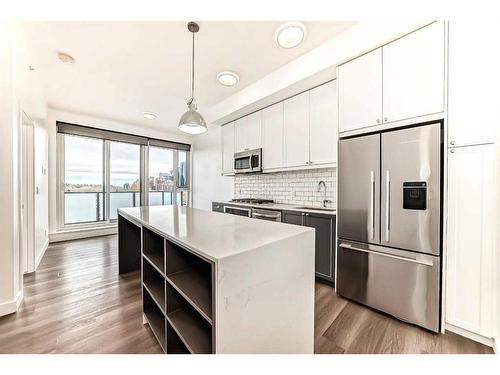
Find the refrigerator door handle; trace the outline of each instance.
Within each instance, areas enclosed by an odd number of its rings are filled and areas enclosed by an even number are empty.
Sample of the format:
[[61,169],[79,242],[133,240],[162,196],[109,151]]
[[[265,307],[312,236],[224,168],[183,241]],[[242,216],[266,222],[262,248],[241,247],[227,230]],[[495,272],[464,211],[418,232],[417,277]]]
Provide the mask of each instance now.
[[390,178],[390,171],[386,169],[386,216],[386,225],[385,238],[385,242],[389,242],[390,238],[390,196],[391,192],[390,191],[391,187]]
[[409,262],[427,266],[434,266],[434,263],[432,261],[428,261],[410,258],[376,251],[359,248],[351,244],[343,243],[342,243],[338,245],[338,246],[343,248],[360,252],[363,252],[369,254],[377,255],[394,259]]
[[373,240],[375,236],[375,174],[373,170],[371,171],[370,172],[371,194],[370,198],[371,200],[371,218],[372,222],[371,231],[371,239]]

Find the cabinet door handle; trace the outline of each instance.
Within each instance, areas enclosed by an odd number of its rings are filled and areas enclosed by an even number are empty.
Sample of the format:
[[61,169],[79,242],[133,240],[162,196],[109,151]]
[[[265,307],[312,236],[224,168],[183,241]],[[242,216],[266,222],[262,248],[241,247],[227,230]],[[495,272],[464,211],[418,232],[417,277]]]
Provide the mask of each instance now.
[[455,153],[455,150],[453,149],[449,151],[451,152],[449,153]]
[[455,141],[450,141],[450,145],[455,145]]
[[387,122],[388,121],[388,117],[384,117],[384,121]]
[[380,123],[380,119],[378,117],[376,120],[376,123]]

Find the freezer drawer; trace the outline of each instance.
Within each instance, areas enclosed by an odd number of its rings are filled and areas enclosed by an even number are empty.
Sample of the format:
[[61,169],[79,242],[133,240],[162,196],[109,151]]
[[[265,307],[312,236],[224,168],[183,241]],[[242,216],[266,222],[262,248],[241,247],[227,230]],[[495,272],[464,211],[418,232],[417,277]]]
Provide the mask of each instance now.
[[400,319],[423,327],[438,333],[440,326],[440,298],[440,257],[387,248],[380,246],[364,244],[347,241],[339,241],[337,257],[337,293],[343,296],[387,313]]

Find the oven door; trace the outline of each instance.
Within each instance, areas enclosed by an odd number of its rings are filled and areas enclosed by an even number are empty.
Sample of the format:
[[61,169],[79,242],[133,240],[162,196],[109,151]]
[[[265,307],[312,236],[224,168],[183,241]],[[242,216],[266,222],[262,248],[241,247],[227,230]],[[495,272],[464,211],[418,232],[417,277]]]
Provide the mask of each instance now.
[[252,218],[255,218],[263,220],[281,222],[281,212],[279,211],[270,210],[258,209],[253,208],[252,211]]
[[251,208],[238,207],[232,206],[224,206],[224,213],[232,214],[234,215],[250,217],[251,215]]

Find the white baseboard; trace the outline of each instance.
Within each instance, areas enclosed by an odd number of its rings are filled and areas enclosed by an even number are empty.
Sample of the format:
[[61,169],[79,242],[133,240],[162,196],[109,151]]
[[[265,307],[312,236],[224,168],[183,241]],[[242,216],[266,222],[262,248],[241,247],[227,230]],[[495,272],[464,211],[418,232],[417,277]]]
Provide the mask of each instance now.
[[493,338],[489,338],[473,332],[467,330],[453,325],[448,323],[446,325],[446,330],[457,334],[461,336],[463,336],[472,340],[493,348],[495,348],[495,343]]
[[5,302],[0,304],[0,316],[1,316],[17,312],[18,309],[23,299],[23,292],[22,290],[17,293],[17,294],[14,300]]
[[118,230],[117,225],[101,228],[93,228],[75,229],[50,233],[49,236],[50,243],[72,240],[79,239],[101,236],[105,235],[116,234]]
[[40,253],[35,260],[35,264],[34,271],[36,271],[47,249],[49,244],[49,238],[47,238],[40,252]]

